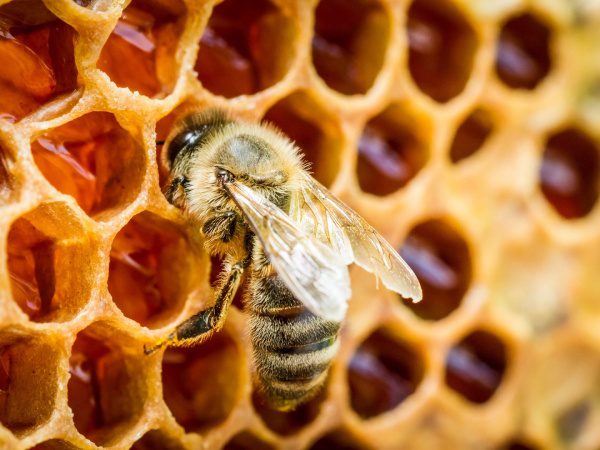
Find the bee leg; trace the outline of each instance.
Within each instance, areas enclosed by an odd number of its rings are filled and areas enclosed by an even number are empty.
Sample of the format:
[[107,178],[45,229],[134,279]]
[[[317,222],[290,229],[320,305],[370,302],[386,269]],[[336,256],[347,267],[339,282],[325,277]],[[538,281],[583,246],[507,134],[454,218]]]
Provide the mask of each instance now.
[[153,353],[166,345],[169,346],[181,347],[193,345],[203,341],[222,328],[227,311],[237,291],[245,268],[248,264],[248,261],[234,263],[229,270],[227,276],[218,293],[214,306],[207,309],[196,314],[180,324],[166,339],[160,341],[155,345],[151,347],[144,346],[144,353],[148,355]]

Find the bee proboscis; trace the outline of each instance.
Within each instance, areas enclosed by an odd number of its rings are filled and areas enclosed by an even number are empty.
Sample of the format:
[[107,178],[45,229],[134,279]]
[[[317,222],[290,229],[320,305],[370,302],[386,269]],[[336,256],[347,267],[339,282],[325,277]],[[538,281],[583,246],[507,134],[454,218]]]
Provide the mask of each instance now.
[[348,265],[354,263],[372,273],[389,289],[419,302],[422,294],[417,278],[395,249],[368,223],[310,176],[297,148],[292,142],[271,126],[235,121],[221,111],[194,112],[178,122],[163,146],[163,161],[170,171],[170,180],[166,190],[167,200],[183,211],[192,228],[202,233],[208,253],[224,257],[223,272],[217,287],[214,305],[184,321],[164,340],[145,351],[150,354],[163,346],[188,346],[205,340],[222,327],[230,304],[244,277],[247,282],[243,305],[248,314],[256,382],[270,405],[281,410],[292,409],[311,398],[323,385],[339,344],[337,339],[351,293]]

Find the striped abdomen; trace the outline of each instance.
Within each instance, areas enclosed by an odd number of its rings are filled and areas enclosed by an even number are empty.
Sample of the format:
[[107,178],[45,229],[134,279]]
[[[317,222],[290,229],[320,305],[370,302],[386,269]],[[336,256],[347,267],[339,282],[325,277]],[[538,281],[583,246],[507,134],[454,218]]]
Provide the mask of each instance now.
[[273,407],[283,410],[291,409],[311,398],[324,383],[332,360],[338,349],[337,334],[341,323],[325,320],[309,312],[292,294],[277,276],[257,277],[253,274],[247,298],[247,310],[250,316],[250,333],[253,349],[257,380],[268,401]]

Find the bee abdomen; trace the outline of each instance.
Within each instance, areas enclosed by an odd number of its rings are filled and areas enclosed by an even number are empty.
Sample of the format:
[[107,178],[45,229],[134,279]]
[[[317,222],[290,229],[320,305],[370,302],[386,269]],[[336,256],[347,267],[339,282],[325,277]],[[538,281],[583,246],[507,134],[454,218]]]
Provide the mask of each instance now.
[[294,298],[284,284],[272,276],[272,278],[255,279],[249,304],[250,322],[250,335],[254,351],[254,359],[258,381],[269,402],[278,409],[290,409],[312,397],[324,383],[329,367],[338,350],[337,334],[341,323],[325,320],[313,314]]

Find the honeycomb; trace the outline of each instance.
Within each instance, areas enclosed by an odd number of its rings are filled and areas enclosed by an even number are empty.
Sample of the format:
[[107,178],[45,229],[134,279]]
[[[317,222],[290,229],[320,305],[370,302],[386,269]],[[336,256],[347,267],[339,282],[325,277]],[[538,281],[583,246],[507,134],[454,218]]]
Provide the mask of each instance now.
[[[600,209],[600,2],[591,0],[173,0],[0,0],[0,292],[0,447],[8,449],[338,449],[599,449],[600,445]],[[167,175],[160,162],[161,141],[183,109],[221,107],[243,120],[271,120],[300,145],[317,178],[371,222],[395,246],[415,270],[423,286],[424,300],[416,306],[375,285],[372,275],[352,267],[353,300],[340,337],[341,348],[324,391],[312,401],[292,412],[280,413],[267,408],[252,388],[247,324],[239,301],[229,314],[224,330],[203,345],[143,356],[143,346],[166,336],[183,319],[210,304],[220,261],[204,253],[199,233],[189,229],[161,192]]]

